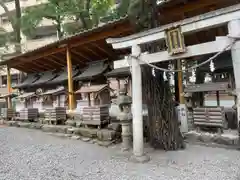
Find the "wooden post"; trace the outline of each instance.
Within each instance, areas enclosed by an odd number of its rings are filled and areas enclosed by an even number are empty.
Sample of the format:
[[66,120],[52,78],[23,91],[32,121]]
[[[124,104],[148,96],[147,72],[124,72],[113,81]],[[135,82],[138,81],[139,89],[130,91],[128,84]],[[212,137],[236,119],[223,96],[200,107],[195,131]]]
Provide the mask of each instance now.
[[120,79],[118,78],[116,78],[117,82],[117,89],[118,87],[117,93],[119,96],[120,90]]
[[61,100],[60,96],[62,95],[58,95],[57,98],[57,102],[58,100],[57,105],[59,107],[61,107],[60,100]]
[[88,104],[89,108],[92,104],[91,101],[90,93],[87,93]]
[[[187,115],[187,111],[184,98],[183,91],[183,75],[182,71],[181,71],[179,72],[178,73],[178,82],[179,98],[179,102],[178,111],[179,115],[178,113],[179,120],[181,123],[181,124],[180,128],[182,133],[188,132],[188,124]],[[182,63],[180,59],[177,60],[177,64],[178,70],[183,70],[182,69]]]
[[[178,84],[179,98],[179,102],[180,104],[184,104],[183,88],[183,73],[181,71],[179,72],[178,73]],[[178,60],[177,61],[177,69],[180,70],[182,70],[182,64],[180,59]]]
[[8,95],[7,102],[7,106],[8,108],[12,108],[11,96],[9,95],[12,93],[11,80],[11,76],[10,69],[11,68],[7,67],[7,88],[9,96]]
[[67,64],[68,80],[68,84],[69,100],[69,109],[71,112],[74,108],[74,96],[73,87],[72,72],[72,68],[71,53],[69,47],[67,47],[66,56],[67,60]]
[[216,94],[217,106],[220,106],[220,98],[219,91],[216,91]]

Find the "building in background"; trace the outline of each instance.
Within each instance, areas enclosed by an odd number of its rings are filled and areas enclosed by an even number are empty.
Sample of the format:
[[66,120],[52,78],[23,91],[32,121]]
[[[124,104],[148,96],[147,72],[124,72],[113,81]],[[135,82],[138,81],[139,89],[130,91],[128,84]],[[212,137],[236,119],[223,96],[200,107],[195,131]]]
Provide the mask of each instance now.
[[[45,45],[53,42],[57,40],[57,34],[55,26],[54,28],[54,24],[51,20],[45,19],[40,23],[40,24],[35,33],[34,36],[28,37],[23,34],[21,36],[22,40],[21,45],[22,52],[30,51],[37,48],[41,47]],[[13,29],[9,19],[5,11],[1,5],[0,8],[0,27],[5,31],[6,35],[11,35],[9,34],[13,33]],[[5,44],[0,47],[1,60],[3,60],[9,56],[11,56],[15,51],[15,49],[14,44],[8,43],[10,44],[5,45]],[[22,11],[26,8],[39,5],[48,2],[45,0],[20,0],[20,4]],[[0,90],[0,94],[4,94],[1,92],[5,92],[6,86],[6,69],[0,69]],[[12,16],[15,16],[15,1],[13,0],[5,0],[5,4]],[[12,83],[13,85],[17,83],[20,79],[20,72],[16,70],[12,70],[15,72],[11,72],[12,76]]]
[[[57,36],[56,29],[54,26],[53,21],[46,19],[44,19],[40,24],[35,33],[34,36],[28,37],[22,34],[22,52],[24,52],[32,50],[50,43],[55,41],[57,40]],[[11,34],[13,31],[11,24],[6,13],[2,7],[0,5],[0,25],[7,33]],[[46,3],[46,0],[20,0],[20,3],[22,10],[29,7],[38,5],[44,3]],[[5,0],[7,1],[5,4],[8,8],[10,12],[14,17],[15,13],[15,4],[14,0]],[[0,47],[0,51],[4,54],[5,53],[10,54],[14,52],[14,45],[9,44],[8,48],[4,47]]]

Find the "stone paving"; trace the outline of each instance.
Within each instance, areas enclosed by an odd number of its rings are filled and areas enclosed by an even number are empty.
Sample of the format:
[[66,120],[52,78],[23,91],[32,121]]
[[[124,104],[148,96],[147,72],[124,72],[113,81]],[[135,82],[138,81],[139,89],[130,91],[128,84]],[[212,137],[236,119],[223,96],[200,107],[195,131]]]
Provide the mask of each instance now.
[[144,164],[135,164],[128,161],[129,153],[123,153],[119,150],[119,146],[115,146],[107,148],[99,146],[78,140],[64,139],[48,135],[49,134],[34,130],[0,126],[0,180],[91,180],[180,180],[240,180],[240,153],[239,151],[205,147],[201,146],[188,145],[186,150],[173,152],[156,151],[150,148],[146,149],[151,158],[151,162]]

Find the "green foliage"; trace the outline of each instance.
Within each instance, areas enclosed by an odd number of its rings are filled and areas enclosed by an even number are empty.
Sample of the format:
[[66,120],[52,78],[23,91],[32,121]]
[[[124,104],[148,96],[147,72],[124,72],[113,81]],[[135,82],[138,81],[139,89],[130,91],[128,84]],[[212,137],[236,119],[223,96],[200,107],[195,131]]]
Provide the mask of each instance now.
[[7,39],[6,33],[8,33],[4,30],[6,29],[0,28],[0,47],[6,46],[4,45],[6,44],[8,37]]
[[27,9],[23,11],[23,14],[21,20],[22,30],[25,35],[30,36],[32,35],[37,27],[44,18],[48,19],[53,20],[54,24],[56,25],[61,24],[64,19],[62,6],[64,6],[64,2],[66,1],[60,0],[48,0],[50,1],[46,4],[44,4],[28,8]]
[[65,23],[63,26],[63,31],[64,31],[66,35],[70,35],[75,34],[84,30],[81,24],[80,24],[76,22],[74,23]]
[[149,23],[151,20],[151,11],[152,5],[157,5],[157,0],[122,0],[118,6],[110,11],[106,17],[102,18],[102,21],[106,22],[107,21],[113,20],[127,15],[132,23],[136,28],[137,31],[140,31],[149,27]]
[[[39,6],[28,8],[23,12],[22,21],[22,31],[27,35],[31,35],[34,31],[34,30],[44,18],[52,20],[57,27],[56,31],[63,33],[63,31],[68,34],[76,33],[84,29],[88,29],[98,25],[101,16],[105,16],[110,7],[113,5],[113,0],[100,0],[102,1],[96,0],[48,0],[48,3]],[[75,26],[70,23],[64,25],[64,20],[71,20],[76,22]]]
[[128,10],[128,15],[130,19],[135,26],[137,31],[140,31],[144,29],[149,28],[149,25],[154,18],[152,12],[152,8],[156,7],[157,5],[157,0],[147,0],[149,1],[143,0],[130,0],[130,2]]
[[120,17],[126,16],[126,15],[128,12],[129,7],[130,3],[131,0],[122,0],[119,5],[117,9],[117,12]]
[[27,35],[32,35],[35,29],[41,21],[42,19],[42,12],[45,7],[41,5],[42,6],[35,6],[27,9],[23,11],[23,14],[21,18],[21,28],[23,33]]
[[123,0],[119,3],[121,4],[119,4],[113,8],[111,8],[109,12],[108,12],[106,16],[102,17],[101,20],[103,22],[114,21],[112,20],[118,19],[127,15],[129,7],[130,1],[131,0]]

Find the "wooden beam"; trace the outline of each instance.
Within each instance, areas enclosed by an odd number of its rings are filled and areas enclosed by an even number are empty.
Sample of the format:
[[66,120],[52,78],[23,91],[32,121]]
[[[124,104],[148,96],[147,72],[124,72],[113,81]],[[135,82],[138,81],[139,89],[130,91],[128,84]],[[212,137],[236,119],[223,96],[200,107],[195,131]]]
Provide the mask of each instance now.
[[[126,21],[119,25],[117,23],[115,29],[114,26],[116,25],[111,25],[114,27],[109,27],[113,29],[111,30],[107,30],[107,27],[103,30],[97,33],[92,32],[91,36],[87,36],[79,37],[77,41],[75,37],[75,39],[76,43],[73,43],[74,40],[64,40],[60,43],[63,44],[68,44],[69,48],[73,48],[84,44],[87,42],[93,42],[99,40],[104,39],[110,36],[113,36],[118,35],[127,31],[132,31],[132,27],[129,25],[130,26],[126,26],[126,25],[128,21]],[[54,48],[54,47],[47,50],[39,50],[34,53],[38,55],[33,55],[30,57],[24,57],[24,55],[15,58],[8,62],[7,64],[11,64],[12,67],[16,66],[19,64],[42,58],[46,56],[52,55],[57,53],[62,52],[66,50],[66,46],[57,48]],[[21,58],[19,57],[24,58],[24,59],[17,61],[16,60],[17,58]],[[26,55],[31,56],[29,55],[33,53],[27,53]],[[117,29],[118,31],[115,30]]]
[[46,60],[50,61],[58,66],[62,67],[66,66],[64,64],[60,63],[49,56],[45,57],[45,59],[48,59]]
[[[8,94],[11,94],[12,92],[12,85],[11,82],[12,84],[11,79],[11,72],[9,67],[7,67],[7,86]],[[12,105],[11,96],[8,96],[7,99],[7,106],[8,108],[12,108]]]
[[102,51],[109,56],[113,58],[116,57],[116,56],[113,51],[113,50],[108,47],[105,46],[104,48],[100,47],[100,46],[93,43],[91,43],[91,45],[97,48]]
[[66,63],[66,59],[64,57],[64,59],[57,57],[59,56],[53,55],[49,55],[49,56],[54,58],[59,61],[64,63],[65,65]]
[[[43,66],[44,65],[50,67],[53,69],[56,69],[63,66],[58,64],[54,61],[50,60],[45,57],[46,58],[42,58],[42,60],[44,60]],[[50,62],[52,63],[49,63]]]
[[21,65],[19,65],[13,68],[20,67],[18,66],[23,67],[20,69],[27,69],[32,68],[30,69],[35,69],[35,71],[39,71],[37,72],[42,71],[43,71],[42,66],[40,66],[36,64],[31,64],[30,66],[27,62],[27,64]]
[[30,58],[23,58],[22,56],[21,60],[15,62],[11,62],[11,66],[17,66],[19,64],[23,64],[21,63],[28,62],[34,60],[43,58],[44,57],[58,53],[63,51],[67,48],[64,47],[62,48],[50,49],[45,51],[40,54],[31,56]]
[[110,38],[106,40],[108,44],[109,43],[112,44],[113,48],[115,49],[128,48],[133,46],[134,45],[147,43],[159,40],[163,40],[165,37],[165,30],[175,26],[181,26],[181,29],[183,34],[192,33],[206,29],[221,26],[227,23],[231,20],[236,19],[240,19],[240,4],[235,5],[204,14],[198,16],[173,23],[162,26],[158,28],[152,29],[151,30],[140,33],[139,33],[122,38]]
[[90,48],[86,46],[84,46],[79,48],[84,49],[92,53],[93,54],[95,54],[93,55],[101,59],[102,58],[101,55]]
[[38,68],[46,70],[50,69],[54,69],[54,67],[49,65],[46,65],[45,63],[37,61],[34,61],[30,63],[33,64],[35,66],[40,67]]
[[67,48],[66,54],[67,62],[68,78],[68,86],[69,102],[69,109],[71,112],[74,108],[74,96],[73,85],[72,72],[72,68],[71,53],[69,48]]
[[132,31],[132,29],[131,25],[125,26],[127,25],[123,26],[117,27],[118,31],[117,32],[115,27],[112,31],[114,32],[104,31],[91,35],[93,36],[87,36],[83,38],[82,39],[80,42],[70,45],[69,44],[70,48],[78,47],[77,46],[83,45],[87,42],[88,43],[97,42],[95,41],[103,40],[109,37],[116,36]]
[[25,72],[37,72],[38,70],[37,69],[32,67],[30,68],[24,64],[25,65],[19,65],[16,67],[15,68],[15,69]]
[[71,58],[72,64],[77,64],[82,63],[80,64],[85,64],[82,60],[78,60],[80,59],[76,54],[75,55],[71,49]]
[[[173,56],[169,55],[168,51],[164,51],[150,54],[142,54],[140,58],[145,61],[149,63],[154,63],[167,61],[179,59],[184,59],[197,56],[203,55],[216,53],[221,51],[232,42],[226,37],[217,37],[215,41],[205,43],[189,46],[187,48],[187,52],[185,53],[180,54],[176,55]],[[114,63],[114,68],[118,68],[131,66],[130,65],[130,60],[128,63],[127,59],[122,60],[116,61]],[[236,46],[240,45],[240,42],[236,42],[235,46]],[[141,62],[142,64],[144,63],[142,62]]]
[[[62,40],[60,43],[56,44],[56,47],[41,49],[37,50],[33,52],[24,54],[12,59],[6,63],[6,62],[1,64],[8,64],[12,66],[13,68],[18,65],[23,63],[32,61],[33,60],[40,59],[47,56],[56,54],[57,53],[62,52],[66,50],[66,46],[60,47],[60,45],[68,45],[70,49],[84,44],[90,42],[92,42],[104,39],[110,36],[120,35],[120,34],[131,31],[132,33],[132,28],[129,24],[129,20],[128,22],[127,20],[120,23],[118,23],[114,24],[109,27],[107,26],[98,32],[92,32],[91,35],[82,36],[71,39]],[[24,58],[20,60],[16,60],[20,58]],[[57,47],[59,44],[59,48]],[[33,54],[38,54],[36,55]]]
[[174,15],[178,15],[184,13],[192,11],[208,6],[213,5],[220,2],[225,2],[225,0],[199,0],[196,4],[196,1],[191,1],[186,4],[185,4],[181,6],[176,6],[168,8],[165,8],[161,9],[161,7],[159,8],[161,16],[160,14],[160,16],[161,18],[170,17]]
[[91,61],[91,59],[92,58],[88,57],[82,53],[80,52],[74,51],[76,50],[71,49],[71,52],[83,58],[84,59],[89,60],[87,61]]
[[[183,73],[184,72],[180,71],[178,73],[178,86],[179,100],[180,104],[184,104],[183,88]],[[180,70],[182,70],[182,61],[183,60],[179,59],[177,61],[177,68]]]

